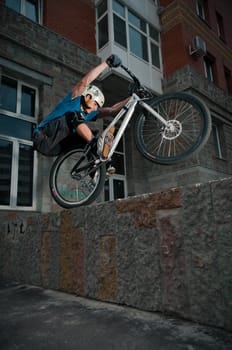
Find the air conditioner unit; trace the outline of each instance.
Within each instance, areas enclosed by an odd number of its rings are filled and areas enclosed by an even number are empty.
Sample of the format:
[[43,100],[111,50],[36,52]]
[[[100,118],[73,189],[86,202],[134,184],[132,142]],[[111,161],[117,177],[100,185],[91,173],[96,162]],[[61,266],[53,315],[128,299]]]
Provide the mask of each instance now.
[[199,36],[195,36],[193,40],[191,45],[189,47],[189,52],[191,56],[193,55],[198,57],[205,56],[206,54],[206,44],[204,40],[200,37]]

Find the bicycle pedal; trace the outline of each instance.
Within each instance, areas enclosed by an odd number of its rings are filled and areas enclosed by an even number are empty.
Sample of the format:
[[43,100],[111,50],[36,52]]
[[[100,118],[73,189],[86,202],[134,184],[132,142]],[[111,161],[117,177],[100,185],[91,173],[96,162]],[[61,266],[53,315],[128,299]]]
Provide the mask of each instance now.
[[112,166],[111,166],[107,169],[106,174],[105,181],[108,181],[110,177],[116,173],[116,169]]
[[110,176],[114,175],[116,171],[115,167],[111,166],[107,169],[106,174],[106,175]]

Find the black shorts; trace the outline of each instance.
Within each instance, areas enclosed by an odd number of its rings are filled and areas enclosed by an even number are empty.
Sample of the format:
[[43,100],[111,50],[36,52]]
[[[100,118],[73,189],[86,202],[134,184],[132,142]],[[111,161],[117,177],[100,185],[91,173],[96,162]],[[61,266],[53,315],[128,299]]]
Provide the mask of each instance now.
[[48,156],[57,156],[62,152],[78,144],[83,144],[83,140],[76,132],[76,126],[86,121],[79,113],[73,112],[68,112],[63,116],[52,121],[47,124],[40,130],[34,134],[33,140],[35,149],[42,154]]

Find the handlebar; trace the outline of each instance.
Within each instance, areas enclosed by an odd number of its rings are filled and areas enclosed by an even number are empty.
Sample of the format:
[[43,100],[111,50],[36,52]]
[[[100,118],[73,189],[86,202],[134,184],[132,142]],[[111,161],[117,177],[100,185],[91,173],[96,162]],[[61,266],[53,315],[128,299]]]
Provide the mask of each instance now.
[[124,70],[125,70],[128,75],[132,78],[137,87],[141,87],[141,84],[139,80],[128,68],[121,64],[120,67]]
[[134,87],[132,83],[132,86],[130,92],[136,92],[139,96],[147,99],[151,99],[153,96],[152,92],[147,89],[143,86],[141,84],[139,80],[128,68],[121,64],[120,66],[132,79],[134,83]]

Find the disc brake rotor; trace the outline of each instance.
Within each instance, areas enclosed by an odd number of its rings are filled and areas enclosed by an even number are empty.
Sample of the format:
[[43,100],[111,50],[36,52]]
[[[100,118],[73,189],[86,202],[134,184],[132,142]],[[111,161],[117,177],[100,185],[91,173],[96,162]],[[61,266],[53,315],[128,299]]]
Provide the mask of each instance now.
[[182,127],[181,123],[177,120],[173,119],[174,120],[169,120],[163,131],[163,138],[167,139],[168,140],[172,140],[176,138],[180,135],[182,131]]

